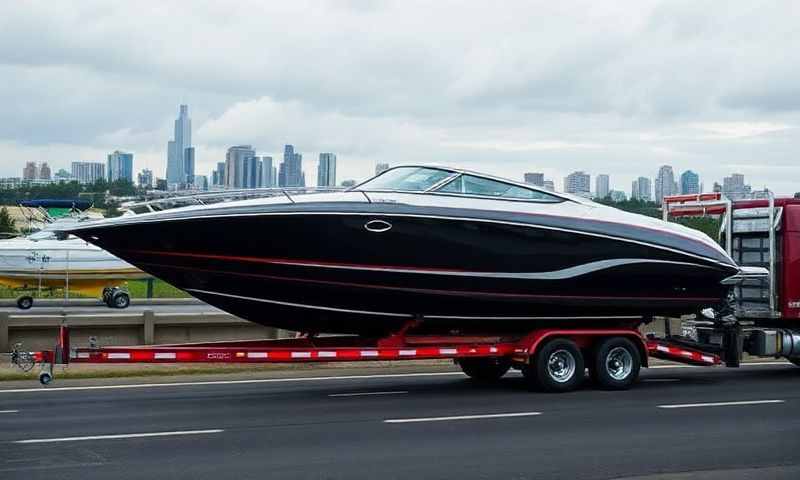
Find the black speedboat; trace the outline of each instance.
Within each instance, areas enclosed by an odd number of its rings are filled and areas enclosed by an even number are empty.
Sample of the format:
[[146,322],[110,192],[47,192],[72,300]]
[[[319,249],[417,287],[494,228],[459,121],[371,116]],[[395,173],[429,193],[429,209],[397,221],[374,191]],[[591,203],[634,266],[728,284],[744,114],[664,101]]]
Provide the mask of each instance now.
[[473,172],[440,167],[408,166],[393,168],[347,191],[263,198],[132,215],[80,226],[69,231],[216,307],[256,323],[300,331],[379,334],[394,330],[415,317],[422,317],[430,328],[494,331],[527,331],[541,322],[590,322],[594,325],[651,316],[691,314],[724,301],[729,289],[723,282],[741,271],[721,247],[704,234],[681,226],[611,208],[583,199]]

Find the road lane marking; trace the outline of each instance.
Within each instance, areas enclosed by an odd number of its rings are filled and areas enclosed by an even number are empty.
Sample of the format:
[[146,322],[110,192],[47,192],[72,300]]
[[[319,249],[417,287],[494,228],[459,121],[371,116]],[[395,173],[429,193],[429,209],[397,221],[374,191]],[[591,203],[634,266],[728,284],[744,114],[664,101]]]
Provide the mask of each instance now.
[[435,417],[410,418],[400,419],[387,419],[383,421],[384,423],[395,424],[412,423],[429,422],[452,421],[465,420],[484,419],[503,418],[536,416],[541,415],[541,412],[519,412],[515,413],[486,414],[470,415],[453,416]]
[[146,433],[124,434],[101,435],[74,437],[51,438],[22,440],[14,441],[15,444],[29,444],[52,443],[82,441],[141,438],[194,435],[213,434],[224,432],[222,429],[208,429],[206,430],[176,431]]
[[407,394],[409,391],[381,391],[377,392],[365,392],[347,393],[329,394],[328,397],[345,397],[366,396],[389,395]]
[[[203,381],[194,382],[154,383],[138,384],[104,385],[60,387],[5,389],[0,388],[0,395],[12,393],[26,393],[72,391],[104,390],[146,388],[227,385],[296,382],[303,382],[347,380],[389,379],[393,378],[416,377],[465,376],[462,372],[433,372],[427,373],[383,374],[310,377],[283,378],[263,379]],[[751,366],[781,366],[792,365],[788,362],[751,362],[742,363],[742,367]],[[655,365],[647,369],[701,368],[709,368],[705,367],[686,365]]]
[[0,414],[6,414],[17,413],[20,411],[18,410],[0,410]]
[[719,402],[684,404],[676,404],[658,405],[658,408],[671,409],[705,407],[734,406],[768,404],[776,404],[785,403],[785,400],[755,400],[751,401],[741,401]]

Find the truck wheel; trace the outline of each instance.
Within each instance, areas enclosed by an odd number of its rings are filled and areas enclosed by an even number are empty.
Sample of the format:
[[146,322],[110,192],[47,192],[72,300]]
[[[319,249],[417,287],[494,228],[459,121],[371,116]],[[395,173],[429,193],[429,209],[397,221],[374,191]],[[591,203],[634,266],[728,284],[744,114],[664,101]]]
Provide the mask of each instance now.
[[127,308],[130,304],[130,299],[129,295],[125,292],[121,291],[116,291],[113,295],[111,299],[111,307],[119,309],[123,309]]
[[638,378],[641,366],[641,358],[639,350],[631,340],[623,337],[612,337],[602,341],[594,351],[590,373],[593,381],[599,388],[610,390],[620,390],[629,388]]
[[530,385],[543,391],[552,392],[564,392],[571,391],[579,387],[584,379],[584,360],[580,350],[573,341],[561,338],[551,340],[542,346],[535,353],[533,363],[524,366],[522,370],[523,375]]
[[17,299],[17,306],[19,309],[26,310],[30,309],[33,305],[33,298],[29,296],[23,296]]
[[510,360],[503,358],[466,358],[458,360],[458,363],[464,373],[472,380],[476,382],[485,383],[493,382],[499,380],[509,369],[511,365]]

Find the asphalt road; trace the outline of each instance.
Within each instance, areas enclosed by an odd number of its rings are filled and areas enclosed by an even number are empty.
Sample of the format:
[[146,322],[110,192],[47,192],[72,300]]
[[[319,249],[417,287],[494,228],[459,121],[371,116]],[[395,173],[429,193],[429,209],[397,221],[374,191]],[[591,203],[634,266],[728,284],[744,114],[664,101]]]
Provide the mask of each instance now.
[[0,479],[26,478],[97,479],[167,478],[171,480],[207,478],[261,479],[268,478],[377,478],[596,479],[619,478],[676,479],[800,479],[800,368],[783,364],[740,368],[666,368],[643,371],[643,381],[628,392],[579,391],[560,395],[527,392],[518,375],[509,375],[498,386],[478,387],[456,373],[351,378],[256,380],[182,385],[58,390],[54,387],[0,391]]

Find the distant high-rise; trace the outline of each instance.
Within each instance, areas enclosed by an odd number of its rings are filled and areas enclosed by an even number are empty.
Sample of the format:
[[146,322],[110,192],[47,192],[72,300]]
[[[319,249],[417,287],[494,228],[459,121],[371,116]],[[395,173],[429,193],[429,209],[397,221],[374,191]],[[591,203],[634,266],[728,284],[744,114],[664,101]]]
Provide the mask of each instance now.
[[681,174],[680,179],[680,194],[697,194],[701,193],[701,191],[699,179],[699,175],[691,170],[687,170]]
[[113,182],[119,180],[125,180],[132,183],[133,181],[133,153],[127,153],[117,150],[107,156],[107,173],[109,182]]
[[389,169],[390,165],[387,163],[377,163],[376,166],[375,171],[375,175],[378,175],[383,172]]
[[677,194],[678,190],[677,185],[672,167],[668,165],[662,165],[659,170],[655,182],[655,202],[662,205],[664,197]]
[[51,170],[47,162],[43,162],[39,170],[39,174],[38,178],[42,180],[51,180]]
[[263,167],[260,157],[254,156],[250,156],[243,159],[243,169],[242,188],[261,188],[263,181]]
[[152,170],[148,169],[143,169],[138,175],[138,184],[141,188],[148,189],[152,189],[154,184],[154,179]]
[[225,186],[225,170],[226,162],[218,162],[215,170],[213,170],[211,175],[212,181],[211,180],[212,185],[217,186]]
[[34,180],[38,179],[38,167],[36,162],[26,162],[26,165],[23,170],[23,177],[22,175],[23,180]]
[[240,145],[230,147],[226,153],[226,157],[224,177],[224,183],[226,187],[233,188],[245,188],[245,159],[255,157],[256,153],[251,145]]
[[721,190],[723,195],[732,200],[742,199],[750,196],[752,189],[750,185],[745,184],[745,179],[743,174],[734,173],[729,177],[724,177]]
[[302,170],[302,154],[295,153],[293,145],[286,144],[284,151],[284,158],[279,169],[279,186],[284,187],[305,187],[305,182],[304,173]]
[[651,179],[644,177],[639,177],[637,180],[633,181],[631,195],[631,199],[636,200],[647,201],[651,201],[652,197]]
[[185,178],[185,183],[188,185],[195,185],[195,147],[189,147],[185,149],[184,156],[184,169],[183,173]]
[[277,186],[277,178],[276,169],[273,163],[273,158],[270,156],[263,156],[261,160],[262,160],[262,187],[267,188],[272,188]]
[[600,199],[603,199],[609,196],[610,190],[610,180],[609,175],[605,174],[600,174],[596,176],[595,187],[595,196]]
[[543,185],[544,189],[550,191],[555,191],[554,182],[551,180],[544,180]]
[[337,158],[335,154],[331,153],[320,153],[319,158],[318,174],[317,187],[332,187],[336,186],[336,168]]
[[168,144],[168,152],[166,176],[168,184],[176,184],[178,185],[186,183],[186,150],[191,147],[191,120],[188,115],[188,105],[180,105],[179,116],[175,121],[174,126],[174,138]]
[[590,197],[590,175],[582,171],[577,171],[568,175],[564,180],[564,190],[565,192],[587,197]]
[[208,177],[204,175],[195,175],[193,184],[195,188],[204,191],[209,190]]
[[72,162],[71,167],[72,173],[72,177],[80,183],[83,184],[92,184],[102,179],[106,179],[105,170],[105,166],[103,163],[91,162]]
[[531,172],[533,173],[524,173],[524,182],[535,186],[544,187],[544,183],[545,181],[543,173]]

